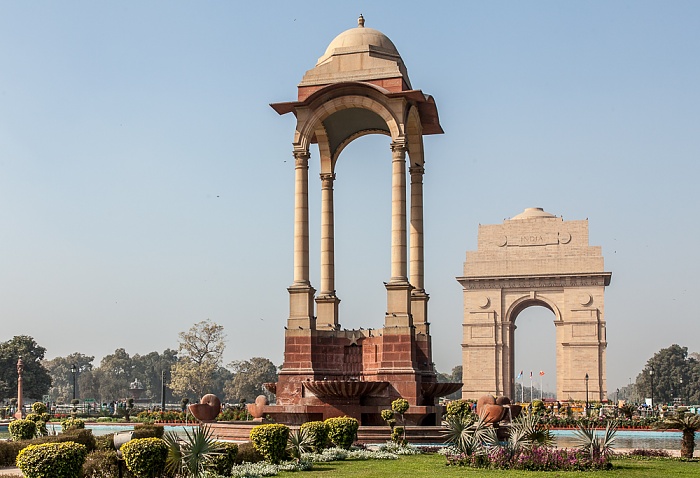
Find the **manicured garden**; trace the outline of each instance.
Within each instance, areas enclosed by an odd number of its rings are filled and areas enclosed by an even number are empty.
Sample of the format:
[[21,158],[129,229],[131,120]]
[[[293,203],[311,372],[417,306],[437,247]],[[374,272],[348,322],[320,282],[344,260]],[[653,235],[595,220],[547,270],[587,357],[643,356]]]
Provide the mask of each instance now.
[[281,476],[294,472],[299,476],[367,477],[400,474],[413,477],[428,476],[491,476],[556,477],[581,476],[581,472],[591,472],[597,477],[658,476],[662,474],[677,476],[700,476],[700,463],[692,458],[694,446],[693,431],[700,428],[700,416],[683,413],[664,421],[665,426],[684,430],[680,453],[687,459],[671,459],[665,451],[636,450],[623,455],[614,454],[616,423],[610,420],[603,430],[587,420],[578,420],[576,435],[577,445],[569,449],[556,449],[550,428],[534,413],[524,413],[507,422],[507,426],[489,420],[488,409],[478,416],[465,401],[456,401],[448,406],[444,422],[446,446],[421,449],[406,442],[404,415],[409,407],[408,402],[400,398],[381,414],[391,431],[391,440],[380,446],[365,447],[355,443],[359,424],[355,418],[339,417],[305,423],[296,429],[280,424],[261,424],[251,429],[249,442],[241,444],[218,442],[206,424],[186,431],[184,438],[153,424],[138,424],[118,451],[111,435],[95,437],[82,420],[71,418],[62,421],[63,433],[55,436],[46,434],[44,404],[37,403],[30,418],[11,422],[9,429],[13,440],[0,442],[0,466],[17,465],[27,478],[153,478],[209,478]]

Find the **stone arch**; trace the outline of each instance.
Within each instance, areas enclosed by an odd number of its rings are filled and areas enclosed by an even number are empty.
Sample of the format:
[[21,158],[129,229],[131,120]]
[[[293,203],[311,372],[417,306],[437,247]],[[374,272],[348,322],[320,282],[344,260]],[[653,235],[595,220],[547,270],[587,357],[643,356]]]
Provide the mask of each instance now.
[[561,321],[561,313],[555,301],[551,299],[538,295],[536,298],[529,294],[521,297],[513,301],[507,308],[505,316],[505,321],[515,323],[515,320],[521,312],[530,307],[537,306],[541,306],[551,311],[554,315],[556,320]]
[[[588,245],[588,221],[565,221],[538,208],[531,208],[499,225],[479,225],[478,251],[468,252],[464,268],[464,276],[457,278],[464,290],[463,353],[463,397],[475,398],[483,394],[504,394],[513,398],[515,373],[514,365],[514,334],[516,317],[529,306],[541,305],[553,312],[556,331],[557,399],[602,400],[606,397],[605,352],[607,344],[604,310],[604,291],[611,278],[611,272],[605,272],[600,247]],[[585,379],[586,372],[590,379],[588,394]]]

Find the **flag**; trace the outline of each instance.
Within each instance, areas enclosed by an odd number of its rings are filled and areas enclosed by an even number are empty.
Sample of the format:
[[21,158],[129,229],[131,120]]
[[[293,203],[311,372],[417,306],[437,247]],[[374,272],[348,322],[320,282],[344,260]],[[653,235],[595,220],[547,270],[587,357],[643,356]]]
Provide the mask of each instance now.
[[539,374],[540,376],[544,376],[545,374],[545,372],[544,371],[540,371]]
[[530,375],[531,380],[533,376],[533,372],[531,370]]
[[523,371],[521,370],[517,377],[518,380],[522,378],[523,374]]

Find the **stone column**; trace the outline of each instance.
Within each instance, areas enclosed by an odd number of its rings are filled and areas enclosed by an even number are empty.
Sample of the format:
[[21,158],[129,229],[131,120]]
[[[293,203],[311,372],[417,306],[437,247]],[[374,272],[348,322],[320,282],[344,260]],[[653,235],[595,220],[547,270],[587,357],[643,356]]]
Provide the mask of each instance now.
[[424,291],[424,246],[423,223],[423,182],[424,168],[420,166],[409,167],[411,179],[411,184],[410,249],[410,282],[416,291]]
[[17,397],[17,410],[14,416],[17,419],[24,419],[23,408],[23,370],[24,366],[23,364],[22,357],[20,356],[17,363],[18,382]]
[[338,327],[338,305],[340,301],[336,296],[334,274],[334,217],[333,184],[336,175],[332,173],[321,173],[322,184],[321,213],[321,271],[320,276],[321,286],[320,295],[316,298],[318,322],[322,330],[334,329]]
[[288,329],[302,330],[315,329],[315,322],[313,300],[315,291],[311,286],[309,278],[309,236],[308,191],[308,166],[309,152],[305,150],[294,150],[295,162],[295,201],[294,224],[294,282],[288,289],[290,296],[290,314],[288,322]]
[[407,274],[407,264],[406,197],[406,170],[405,161],[407,148],[405,143],[401,142],[392,142],[391,146],[392,152],[392,214],[391,255],[391,276],[390,283],[404,283],[408,281]]
[[294,226],[294,285],[310,285],[309,276],[309,230],[308,207],[308,163],[309,155],[308,151],[294,151],[295,163],[295,203]]
[[321,173],[322,188],[321,205],[321,255],[320,296],[330,296],[335,294],[334,277],[334,215],[333,192],[333,182],[335,178],[335,174],[331,173]]
[[[406,208],[406,167],[405,163],[407,148],[405,143],[396,141],[391,143],[392,155],[392,218],[391,251],[391,278],[385,286],[387,290],[387,313],[385,317],[385,327],[393,327],[408,328],[412,336],[411,296],[412,285],[408,282],[407,271],[407,231]],[[395,330],[396,333],[406,333],[406,331]]]

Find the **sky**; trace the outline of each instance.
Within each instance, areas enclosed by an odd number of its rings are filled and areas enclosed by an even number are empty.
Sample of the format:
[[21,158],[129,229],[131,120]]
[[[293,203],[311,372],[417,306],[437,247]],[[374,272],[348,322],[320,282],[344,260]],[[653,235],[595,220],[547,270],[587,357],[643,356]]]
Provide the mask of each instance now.
[[[280,365],[293,269],[293,115],[279,116],[267,105],[296,99],[296,86],[337,34],[356,26],[358,14],[393,41],[406,64],[413,87],[434,96],[445,134],[425,137],[425,228],[426,286],[436,367],[444,373],[461,363],[462,288],[454,278],[461,275],[466,252],[476,249],[478,224],[498,224],[530,207],[540,207],[567,220],[589,219],[590,244],[602,247],[606,270],[613,273],[605,298],[608,391],[627,385],[656,351],[675,343],[700,352],[697,310],[700,223],[693,214],[700,204],[697,182],[700,167],[700,3],[651,1],[337,2],[300,0],[259,2],[206,1],[96,2],[3,1],[0,11],[0,342],[19,334],[32,336],[52,358],[80,351],[99,360],[119,347],[134,355],[177,347],[178,333],[207,318],[226,327],[225,363],[262,355]],[[390,138],[369,135],[352,143],[341,155],[335,184],[336,224],[336,290],[341,301],[340,322],[344,328],[382,327],[386,296],[382,282],[390,278]],[[544,389],[555,389],[554,317],[547,309],[531,308],[520,315],[516,335],[516,369],[544,371]],[[318,246],[320,185],[318,151],[311,149],[311,285],[319,286]]]

